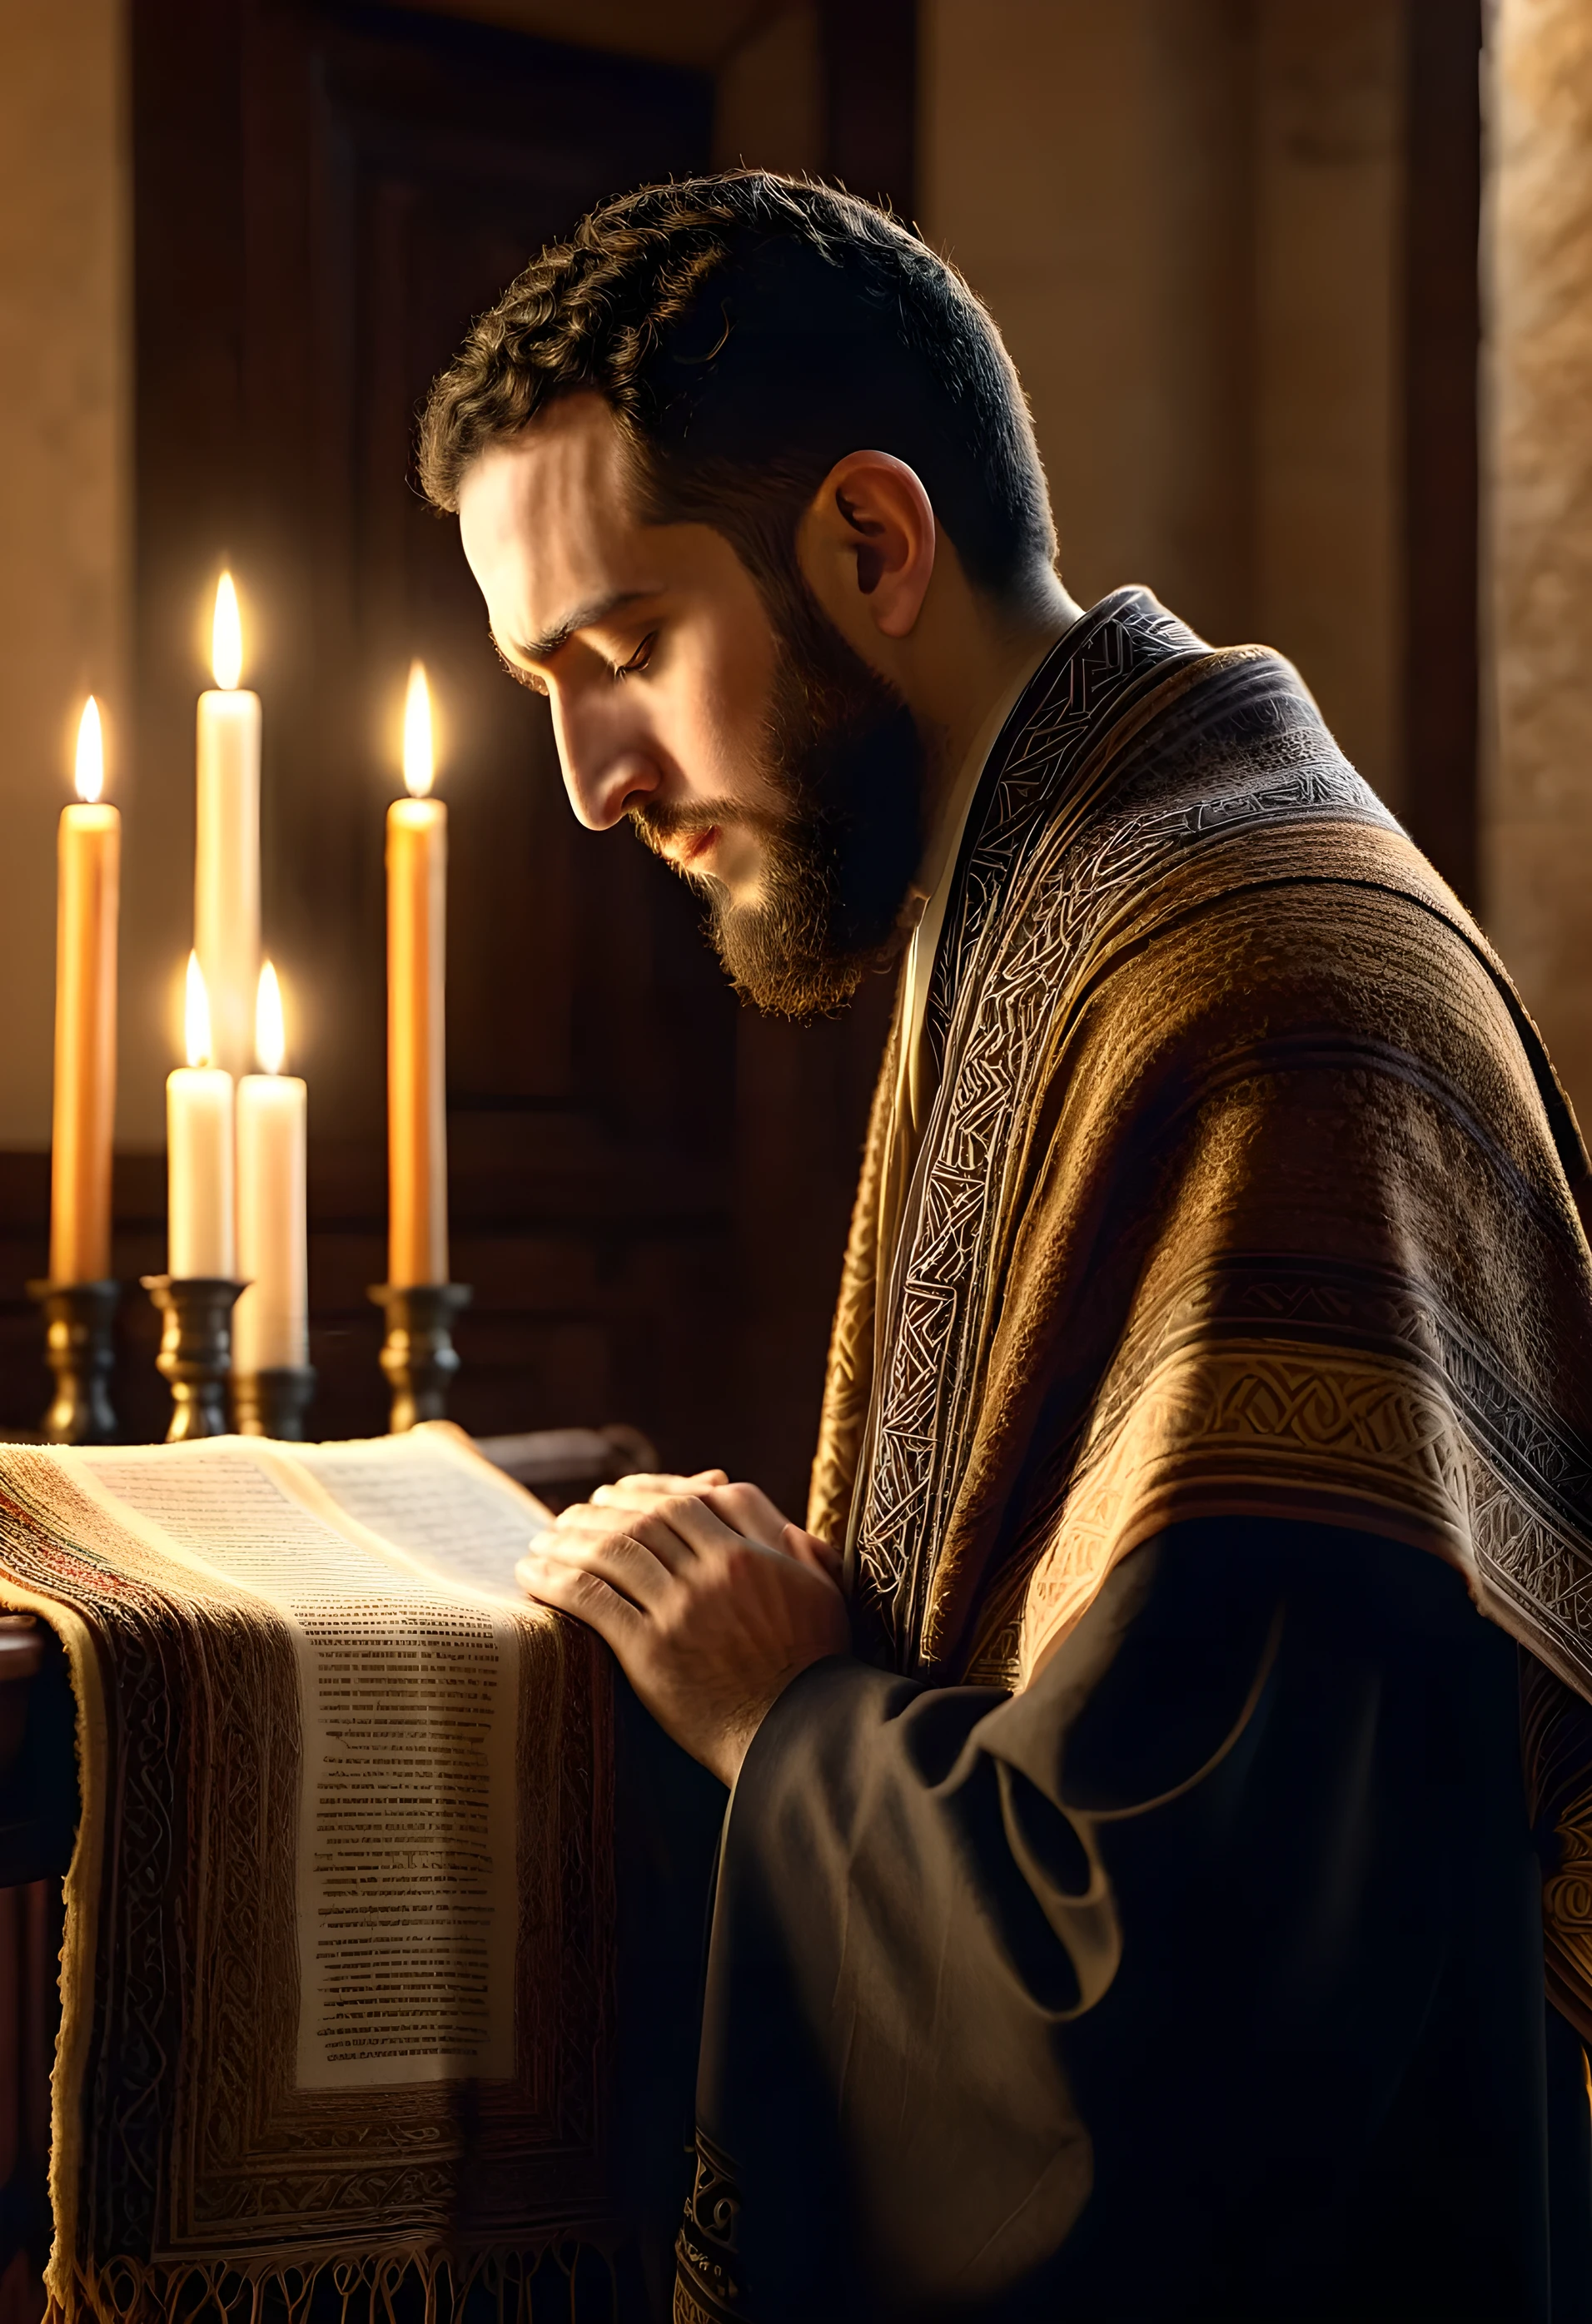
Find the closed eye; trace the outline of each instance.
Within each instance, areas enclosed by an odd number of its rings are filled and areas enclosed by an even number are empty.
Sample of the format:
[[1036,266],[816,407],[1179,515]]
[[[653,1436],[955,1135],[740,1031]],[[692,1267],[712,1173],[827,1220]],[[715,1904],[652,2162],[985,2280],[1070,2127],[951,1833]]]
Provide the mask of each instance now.
[[657,632],[653,632],[644,638],[626,663],[615,669],[613,674],[616,679],[644,672],[650,662],[656,641]]
[[503,668],[516,683],[545,698],[550,694],[546,682],[540,675],[527,669],[508,657],[494,635],[492,641],[498,659]]

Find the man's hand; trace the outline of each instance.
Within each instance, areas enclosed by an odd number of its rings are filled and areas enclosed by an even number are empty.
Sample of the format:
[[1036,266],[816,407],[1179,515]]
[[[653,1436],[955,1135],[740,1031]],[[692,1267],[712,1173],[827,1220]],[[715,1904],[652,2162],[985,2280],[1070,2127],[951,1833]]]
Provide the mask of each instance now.
[[816,1660],[849,1651],[849,1629],[838,1581],[840,1560],[829,1546],[786,1519],[755,1486],[730,1484],[722,1469],[687,1477],[640,1475],[597,1489],[591,1501],[567,1509],[535,1541],[515,1571],[527,1593],[588,1623],[611,1646],[641,1701],[671,1735],[728,1785],[733,1784],[760,1721],[790,1681]]

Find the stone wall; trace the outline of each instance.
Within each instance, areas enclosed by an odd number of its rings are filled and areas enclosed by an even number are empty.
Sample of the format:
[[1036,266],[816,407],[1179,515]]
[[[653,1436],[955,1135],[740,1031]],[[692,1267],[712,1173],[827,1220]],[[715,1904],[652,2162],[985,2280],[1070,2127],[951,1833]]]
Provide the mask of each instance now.
[[1396,326],[1402,113],[1400,0],[924,0],[921,202],[924,226],[989,302],[1024,377],[1050,475],[1069,586],[1086,602],[1125,580],[1143,580],[1217,642],[1261,638],[1296,659],[1351,757],[1393,803],[1400,799],[1399,354]]
[[748,33],[721,59],[717,68],[713,161],[718,168],[755,167],[796,174],[822,169],[825,145],[821,82],[820,31],[814,0],[793,0],[793,4],[760,17]]
[[0,528],[0,816],[6,834],[0,875],[0,982],[5,1018],[0,1078],[0,1148],[47,1143],[51,1114],[56,817],[69,791],[76,719],[89,690],[103,705],[110,765],[109,796],[129,805],[128,765],[118,747],[129,728],[126,656],[130,447],[126,164],[119,0],[56,0],[48,7],[12,0],[0,10],[0,442],[5,445],[5,522]]
[[923,58],[920,216],[930,238],[962,267],[1001,325],[1030,397],[1051,487],[1065,578],[1085,604],[1124,581],[1142,580],[1223,640],[1243,634],[1250,614],[1251,555],[1247,462],[1252,368],[1246,9],[1210,0],[1125,0],[1104,9],[1087,0],[926,0]]
[[1592,16],[1582,0],[1502,0],[1494,23],[1488,99],[1486,367],[1491,742],[1485,792],[1486,918],[1543,1030],[1585,1127],[1592,1123]]
[[1301,669],[1347,754],[1395,808],[1402,805],[1402,353],[1400,330],[1404,119],[1402,9],[1398,0],[1262,0],[1255,13],[1254,145],[1254,633],[1287,652]]

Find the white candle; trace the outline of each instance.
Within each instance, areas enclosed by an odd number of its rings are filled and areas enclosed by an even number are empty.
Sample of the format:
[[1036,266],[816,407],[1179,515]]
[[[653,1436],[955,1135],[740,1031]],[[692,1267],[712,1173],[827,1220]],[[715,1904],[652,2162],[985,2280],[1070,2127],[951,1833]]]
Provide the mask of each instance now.
[[274,969],[268,961],[261,970],[256,1010],[256,1049],[263,1071],[244,1077],[237,1091],[237,1203],[239,1272],[247,1285],[234,1313],[234,1370],[244,1375],[308,1362],[306,1153],[307,1087],[303,1079],[282,1074],[285,1052],[281,997]]
[[430,699],[422,665],[412,666],[404,724],[404,779],[410,796],[391,805],[387,820],[389,1039],[389,1281],[398,1286],[447,1282],[449,1261],[445,1091],[445,1000],[447,809],[429,795],[434,773]]
[[217,689],[200,694],[198,708],[194,941],[209,1001],[214,1063],[235,1075],[246,1071],[252,1058],[255,992],[260,964],[260,864],[259,818],[261,707],[258,695],[240,688],[242,640],[236,592],[230,574],[223,574],[218,587],[212,631],[212,660]]
[[55,1283],[102,1280],[109,1274],[111,1176],[116,1057],[116,973],[120,824],[116,809],[99,801],[103,778],[102,736],[97,704],[90,696],[81,717],[75,778],[79,803],[63,808],[59,828],[57,961],[50,1268]]
[[235,1278],[233,1077],[209,1064],[209,1029],[203,976],[196,956],[190,955],[187,994],[187,1046],[190,1065],[172,1071],[167,1082],[169,1195],[168,1272],[174,1279]]

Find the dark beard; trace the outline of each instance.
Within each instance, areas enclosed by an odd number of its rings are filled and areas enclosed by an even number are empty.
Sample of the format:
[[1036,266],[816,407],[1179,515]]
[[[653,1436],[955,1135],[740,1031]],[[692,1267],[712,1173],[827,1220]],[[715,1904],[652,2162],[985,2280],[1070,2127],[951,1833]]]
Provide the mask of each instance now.
[[762,1010],[806,1021],[834,1012],[849,1001],[867,975],[887,968],[903,948],[902,912],[921,852],[924,769],[922,742],[905,703],[856,655],[811,602],[782,607],[776,671],[768,718],[763,770],[783,807],[761,813],[726,802],[678,809],[643,803],[630,811],[641,836],[657,851],[668,839],[728,825],[755,830],[762,838],[765,868],[762,899],[756,905],[736,905],[713,875],[684,873],[708,901],[709,937],[736,991]]

